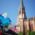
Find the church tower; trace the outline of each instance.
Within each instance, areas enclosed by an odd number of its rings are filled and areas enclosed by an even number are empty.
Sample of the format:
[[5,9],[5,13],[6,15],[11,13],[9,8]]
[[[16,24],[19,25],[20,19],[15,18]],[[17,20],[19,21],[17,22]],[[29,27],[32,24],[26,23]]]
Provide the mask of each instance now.
[[20,31],[24,32],[23,31],[23,25],[24,21],[23,23],[24,19],[26,19],[26,17],[25,8],[23,4],[23,0],[20,0],[20,6],[18,14],[18,24],[20,27]]

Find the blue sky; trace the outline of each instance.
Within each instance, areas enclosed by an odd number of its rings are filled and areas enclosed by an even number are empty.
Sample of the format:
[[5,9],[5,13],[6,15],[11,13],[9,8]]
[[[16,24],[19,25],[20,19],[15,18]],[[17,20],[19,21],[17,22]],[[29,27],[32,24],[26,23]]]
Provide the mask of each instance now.
[[[16,21],[18,13],[18,12],[20,5],[20,0],[0,0],[0,14],[4,13],[5,11],[7,13],[9,18],[11,19],[13,24],[16,23],[17,19]],[[25,8],[26,15],[27,17],[31,17],[35,16],[35,0],[23,0],[23,1]]]

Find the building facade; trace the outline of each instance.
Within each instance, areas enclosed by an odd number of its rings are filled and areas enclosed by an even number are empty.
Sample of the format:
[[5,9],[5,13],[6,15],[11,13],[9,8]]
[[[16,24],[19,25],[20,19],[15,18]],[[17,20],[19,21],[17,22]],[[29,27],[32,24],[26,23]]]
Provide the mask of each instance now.
[[18,13],[18,25],[17,23],[16,28],[20,31],[18,32],[23,32],[25,30],[35,31],[35,17],[29,18],[26,17],[25,8],[23,4],[23,0],[20,0],[20,5]]

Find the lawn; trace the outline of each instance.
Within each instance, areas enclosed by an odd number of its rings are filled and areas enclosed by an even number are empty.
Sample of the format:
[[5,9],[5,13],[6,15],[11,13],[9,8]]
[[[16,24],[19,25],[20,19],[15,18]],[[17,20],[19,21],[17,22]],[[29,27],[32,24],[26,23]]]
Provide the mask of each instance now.
[[[35,35],[35,32],[27,32],[28,35]],[[20,31],[18,35],[23,35],[22,31],[21,33]]]
[[23,33],[21,32],[19,32],[18,35],[23,35]]
[[35,35],[35,32],[29,32],[29,35]]

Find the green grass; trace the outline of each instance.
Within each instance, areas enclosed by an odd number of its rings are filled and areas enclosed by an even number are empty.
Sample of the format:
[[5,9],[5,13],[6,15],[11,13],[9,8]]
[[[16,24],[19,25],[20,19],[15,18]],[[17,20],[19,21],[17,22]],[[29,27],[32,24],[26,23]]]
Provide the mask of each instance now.
[[[35,35],[35,32],[27,32],[28,35]],[[22,31],[21,33],[20,31],[18,35],[23,35]]]
[[35,32],[29,32],[29,35],[35,35]]
[[23,35],[23,33],[21,32],[19,32],[18,35]]

